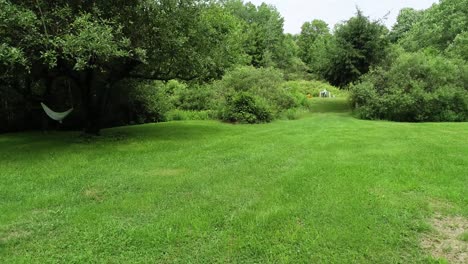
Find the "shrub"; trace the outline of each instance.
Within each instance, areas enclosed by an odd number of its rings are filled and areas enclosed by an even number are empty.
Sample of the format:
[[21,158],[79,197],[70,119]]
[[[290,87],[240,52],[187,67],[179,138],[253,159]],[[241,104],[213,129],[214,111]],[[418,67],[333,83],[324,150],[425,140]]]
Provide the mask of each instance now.
[[273,115],[271,111],[268,107],[264,100],[260,98],[250,94],[247,92],[240,92],[226,98],[226,103],[223,108],[220,112],[220,119],[228,122],[241,123],[246,123],[250,124],[271,122],[273,118]]
[[166,120],[169,121],[176,121],[195,120],[209,120],[216,119],[216,115],[215,111],[211,110],[197,111],[185,110],[176,109],[169,111],[166,116]]
[[169,80],[164,86],[164,90],[170,102],[175,108],[183,110],[188,110],[197,111],[208,110],[213,108],[214,102],[213,102],[215,94],[213,87],[210,85],[188,84],[174,80]]
[[158,122],[165,121],[165,114],[171,109],[171,105],[167,98],[162,85],[160,82],[154,82],[150,83],[135,83],[133,89],[129,90],[128,99],[128,107],[130,118],[130,122],[142,123],[153,122]]
[[163,84],[162,83],[165,95],[167,96],[169,100],[171,105],[175,106],[179,104],[180,104],[180,100],[181,94],[183,94],[188,88],[187,84],[180,82],[176,80],[171,80]]
[[282,69],[282,71],[284,75],[284,79],[288,81],[297,80],[308,80],[312,79],[315,75],[308,72],[308,67],[300,58],[296,57],[294,58],[293,58],[289,66]]
[[220,87],[226,90],[235,91],[255,91],[267,93],[272,90],[276,90],[280,87],[284,80],[282,72],[276,69],[272,68],[256,68],[249,66],[239,67],[229,72],[223,77],[222,81],[218,83]]
[[359,117],[366,119],[384,119],[396,121],[418,122],[439,121],[468,121],[468,66],[460,60],[452,60],[439,56],[421,52],[402,54],[387,69],[377,68],[363,78],[361,83],[351,87],[351,100]]
[[465,47],[468,47],[468,32],[464,31],[466,32],[461,33],[456,37],[451,45],[447,48],[447,52],[449,56],[454,57],[455,57],[468,61],[468,49]]
[[[297,107],[299,105],[296,98],[288,91],[284,87],[284,79],[281,71],[271,68],[240,67],[227,73],[223,79],[215,83],[214,86],[218,92],[220,100],[220,107],[223,109],[233,107],[228,103],[232,103],[233,98],[244,98],[246,101],[248,96],[254,98],[255,104],[260,104],[265,105],[269,113],[274,117],[280,116],[282,112],[288,109]],[[267,119],[261,119],[264,121]]]
[[212,109],[214,104],[213,100],[214,100],[215,93],[211,85],[193,85],[188,87],[188,89],[183,90],[179,95],[178,101],[175,106],[180,109],[185,110],[192,110],[196,111],[207,110]]

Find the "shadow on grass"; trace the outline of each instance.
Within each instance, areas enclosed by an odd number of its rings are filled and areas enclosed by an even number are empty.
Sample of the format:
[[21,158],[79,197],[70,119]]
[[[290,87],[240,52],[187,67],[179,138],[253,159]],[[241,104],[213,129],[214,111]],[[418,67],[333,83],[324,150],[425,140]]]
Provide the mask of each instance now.
[[176,122],[172,122],[131,126],[120,127],[107,129],[103,131],[103,136],[96,139],[99,140],[108,140],[117,136],[120,135],[122,141],[130,139],[157,141],[162,140],[162,141],[171,140],[193,140],[203,138],[209,138],[223,131],[223,127],[222,123],[213,121],[178,121]]
[[310,106],[311,112],[314,113],[351,113],[351,107],[349,103],[347,98],[313,98],[315,99],[311,99]]
[[167,141],[176,140],[181,141],[208,138],[222,131],[223,126],[221,126],[217,123],[205,122],[170,122],[168,123],[149,124],[143,125],[119,127],[106,129],[102,130],[102,136],[86,136],[77,131],[71,132],[52,131],[47,133],[41,132],[28,132],[0,135],[0,154],[7,155],[12,155],[18,152],[30,151],[33,152],[54,152],[61,149],[65,149],[73,146],[98,144],[99,145],[105,145],[109,144],[116,145],[125,144],[137,140],[143,144],[146,141]]

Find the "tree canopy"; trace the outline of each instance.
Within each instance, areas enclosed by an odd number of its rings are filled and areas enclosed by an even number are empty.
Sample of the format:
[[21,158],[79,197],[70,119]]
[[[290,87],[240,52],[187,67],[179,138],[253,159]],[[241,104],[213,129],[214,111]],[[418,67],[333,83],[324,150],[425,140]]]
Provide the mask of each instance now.
[[[5,89],[19,91],[26,89],[25,93],[31,95],[30,86],[38,82],[44,83],[44,92],[37,95],[38,99],[47,101],[53,87],[60,78],[65,78],[73,83],[79,95],[87,131],[93,133],[99,131],[99,119],[109,93],[117,82],[127,77],[166,80],[174,79],[191,80],[207,80],[220,77],[230,66],[241,62],[243,57],[241,46],[238,44],[241,37],[239,21],[218,4],[205,1],[188,0],[140,1],[97,1],[91,3],[80,1],[11,1],[1,0],[0,5],[2,17],[0,36],[5,40],[0,47],[1,63],[6,73],[1,82],[8,82],[9,73],[15,71],[15,81],[11,81]],[[18,78],[22,74],[26,83],[18,83]]]
[[[132,109],[150,109],[136,105],[146,96],[152,104],[164,104],[164,94],[158,90],[165,82],[176,80],[196,91],[200,91],[224,77],[225,73],[243,66],[278,69],[286,80],[324,80],[343,89],[359,82],[375,69],[389,69],[403,53],[428,54],[466,63],[468,39],[468,0],[442,0],[426,10],[402,9],[391,32],[379,20],[373,21],[358,9],[355,16],[331,29],[324,21],[312,18],[302,26],[301,33],[297,35],[285,34],[283,17],[274,6],[263,3],[258,6],[241,0],[118,0],[112,1],[0,0],[0,122],[3,130],[17,130],[41,127],[42,114],[38,103],[45,102],[59,111],[73,107],[75,111],[66,125],[73,129],[83,128],[86,133],[98,134],[100,127],[131,122],[122,117],[109,117],[110,110]],[[202,91],[196,96],[193,91],[188,97],[201,98]],[[162,120],[159,116],[148,120]]]

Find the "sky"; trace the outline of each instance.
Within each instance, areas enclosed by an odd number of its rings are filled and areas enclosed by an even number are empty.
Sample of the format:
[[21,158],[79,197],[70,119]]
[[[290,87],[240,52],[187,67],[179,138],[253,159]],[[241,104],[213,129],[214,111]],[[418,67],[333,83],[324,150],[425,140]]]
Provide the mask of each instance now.
[[285,32],[295,34],[300,33],[301,27],[303,23],[315,19],[319,19],[323,20],[329,24],[331,29],[337,23],[347,20],[355,14],[357,5],[365,14],[373,19],[380,19],[389,13],[388,17],[384,22],[390,29],[396,21],[399,11],[405,7],[411,7],[417,9],[424,9],[428,8],[434,3],[439,2],[436,0],[245,0],[245,2],[251,2],[258,5],[264,2],[275,6],[285,19]]

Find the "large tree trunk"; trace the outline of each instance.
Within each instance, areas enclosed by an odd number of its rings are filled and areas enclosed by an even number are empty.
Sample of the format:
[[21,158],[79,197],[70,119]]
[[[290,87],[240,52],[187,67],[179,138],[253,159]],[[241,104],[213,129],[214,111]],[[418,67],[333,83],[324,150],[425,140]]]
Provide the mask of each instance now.
[[92,135],[99,135],[101,130],[104,119],[104,114],[107,109],[110,90],[113,85],[113,81],[107,79],[100,76],[95,72],[90,69],[80,90],[84,91],[83,96],[84,124],[84,133]]
[[80,77],[78,82],[82,94],[84,130],[84,134],[99,135],[104,119],[104,113],[106,112],[109,100],[111,90],[116,83],[130,75],[130,73],[140,62],[132,60],[131,61],[115,62],[113,63],[113,67],[109,67],[105,72],[95,69],[88,69],[80,73]]
[[82,95],[83,117],[83,133],[91,135],[100,135],[100,131],[101,127],[100,120],[101,113],[99,105],[98,91],[99,87],[98,81],[96,79],[96,72],[92,69],[88,69],[82,73],[79,84]]

